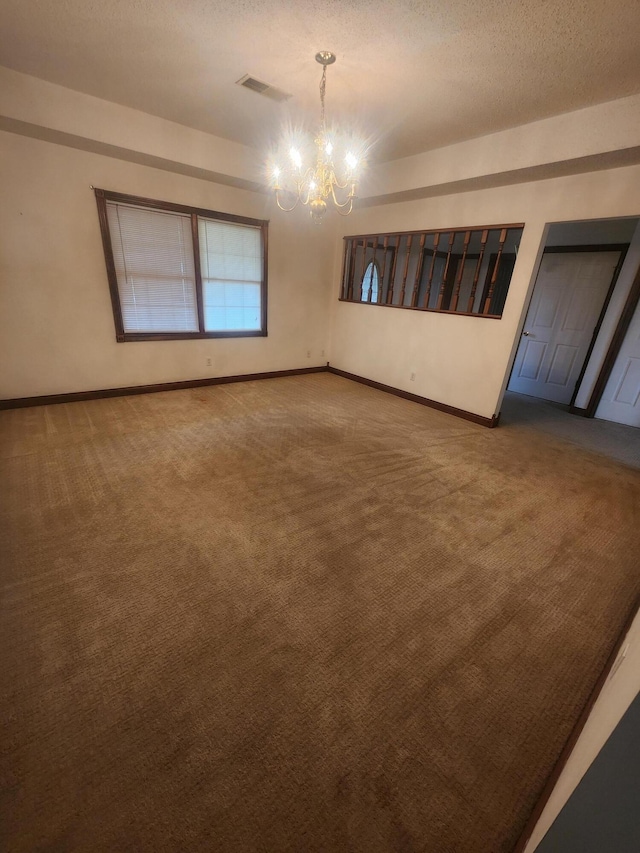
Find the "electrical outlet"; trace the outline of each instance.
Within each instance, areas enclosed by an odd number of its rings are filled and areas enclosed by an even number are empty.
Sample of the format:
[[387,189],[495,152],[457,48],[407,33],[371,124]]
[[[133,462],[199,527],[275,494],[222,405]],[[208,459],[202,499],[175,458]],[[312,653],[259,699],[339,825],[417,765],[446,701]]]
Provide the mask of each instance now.
[[416,372],[412,371],[410,374],[410,381],[415,381],[416,377]]
[[206,357],[206,365],[207,367],[211,367],[212,365],[212,358],[208,357],[207,359]]
[[323,348],[321,351],[321,357],[324,357],[325,355],[325,351]]
[[307,358],[311,358],[311,350],[307,350]]

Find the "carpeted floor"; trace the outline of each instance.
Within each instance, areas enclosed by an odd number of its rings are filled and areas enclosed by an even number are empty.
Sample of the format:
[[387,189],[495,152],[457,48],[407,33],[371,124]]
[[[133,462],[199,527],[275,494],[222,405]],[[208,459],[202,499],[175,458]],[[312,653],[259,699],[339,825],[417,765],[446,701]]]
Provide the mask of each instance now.
[[625,465],[640,469],[640,429],[625,425],[592,418],[569,415],[568,406],[512,392],[507,391],[502,404],[500,424],[503,428],[515,426],[547,434],[591,452],[621,462]]
[[640,476],[632,468],[515,424],[488,430],[328,374],[2,412],[2,548],[3,614],[0,635],[4,851],[259,851],[494,853],[511,850],[639,592]]

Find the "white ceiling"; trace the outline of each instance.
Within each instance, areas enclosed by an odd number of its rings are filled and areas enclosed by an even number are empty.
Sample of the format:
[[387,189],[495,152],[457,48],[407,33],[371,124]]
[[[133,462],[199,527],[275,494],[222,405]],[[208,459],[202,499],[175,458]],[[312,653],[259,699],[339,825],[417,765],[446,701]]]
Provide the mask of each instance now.
[[[636,0],[519,0],[398,0],[392,3],[379,0],[294,0],[224,0],[2,0],[1,65],[249,145],[267,146],[285,121],[317,120],[320,67],[313,60],[317,50],[335,51],[339,61],[328,70],[327,116],[352,124],[377,143],[372,156],[379,160],[404,156],[593,104],[640,92],[640,2]],[[245,72],[293,94],[289,102],[279,104],[234,85]]]

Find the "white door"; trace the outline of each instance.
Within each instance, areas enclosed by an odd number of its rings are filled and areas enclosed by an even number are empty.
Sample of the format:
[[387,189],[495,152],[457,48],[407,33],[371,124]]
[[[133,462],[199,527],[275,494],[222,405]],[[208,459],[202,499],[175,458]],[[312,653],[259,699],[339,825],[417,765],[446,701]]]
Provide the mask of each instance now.
[[628,330],[595,414],[596,417],[633,426],[640,427],[640,304],[639,302]]
[[569,403],[582,367],[620,255],[618,251],[607,252],[548,253],[543,256],[509,384],[510,390],[556,402]]

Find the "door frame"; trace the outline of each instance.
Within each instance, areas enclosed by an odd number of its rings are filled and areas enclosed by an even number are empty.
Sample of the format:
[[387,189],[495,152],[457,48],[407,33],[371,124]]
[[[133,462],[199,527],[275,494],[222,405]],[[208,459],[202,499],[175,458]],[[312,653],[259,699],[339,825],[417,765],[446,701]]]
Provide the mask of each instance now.
[[[588,409],[575,409],[574,404],[598,335],[619,276],[620,271],[629,247],[630,243],[611,243],[607,244],[587,244],[552,246],[544,245],[536,273],[536,278],[531,293],[531,297],[524,313],[523,327],[525,325],[534,293],[541,264],[545,254],[563,253],[612,252],[619,251],[620,255],[599,314],[585,358],[581,367],[569,405],[569,412],[593,418],[593,414],[587,414]],[[522,337],[515,351],[506,387],[508,389],[521,341]],[[594,412],[604,387],[604,383],[596,402],[593,407]],[[612,361],[609,371],[614,367]],[[593,396],[589,403],[590,407],[593,401]],[[628,323],[632,319],[630,314]],[[605,361],[610,354],[608,352]]]
[[640,264],[633,282],[597,378],[586,408],[582,409],[571,406],[569,411],[574,414],[578,414],[587,417],[593,418],[597,409],[632,320],[637,306],[640,301]]

